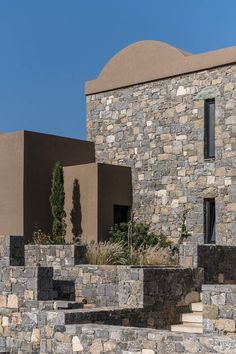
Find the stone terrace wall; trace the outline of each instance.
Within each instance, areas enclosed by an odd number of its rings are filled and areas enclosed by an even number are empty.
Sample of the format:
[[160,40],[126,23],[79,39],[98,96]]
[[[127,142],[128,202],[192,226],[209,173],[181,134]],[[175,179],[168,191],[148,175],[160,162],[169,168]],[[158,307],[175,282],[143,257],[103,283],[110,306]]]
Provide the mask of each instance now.
[[85,298],[90,304],[94,304],[98,307],[112,306],[129,307],[139,307],[143,305],[142,294],[143,270],[141,269],[133,268],[129,266],[114,266],[92,265],[79,265],[75,267],[68,267],[61,269],[54,269],[54,279],[63,280],[71,280],[75,281],[75,288],[76,300],[80,301]]
[[21,236],[9,236],[1,235],[0,238],[0,265],[1,267],[8,266],[24,266],[24,238]]
[[30,300],[36,301],[38,300],[51,299],[53,296],[53,268],[35,267],[7,267],[5,268],[1,268],[0,277],[0,308],[11,308],[16,309],[20,308],[24,306],[25,301]]
[[210,245],[199,245],[198,248],[198,267],[204,268],[204,281],[206,284],[231,283],[236,283],[236,247],[234,246],[228,247],[230,246]]
[[[180,314],[189,310],[189,303],[199,301],[199,296],[203,279],[203,271],[199,269],[153,268],[132,267],[114,266],[90,266],[78,266],[81,272],[81,278],[77,277],[76,284],[77,296],[76,300],[80,301],[86,294],[88,303],[93,303],[101,308],[83,311],[85,310],[81,309],[61,311],[56,314],[54,312],[54,317],[49,319],[50,323],[56,325],[75,323],[105,323],[109,324],[137,326],[159,328],[169,328],[170,324],[180,323]],[[111,270],[118,270],[118,278],[114,277],[116,273]],[[100,305],[107,306],[109,302],[111,307],[105,308]],[[78,284],[82,293],[78,292]],[[48,318],[44,324],[48,325]],[[108,277],[106,277],[106,268],[107,270]],[[70,272],[68,269],[68,280]],[[118,280],[118,284],[113,282]],[[58,322],[60,318],[62,322]]]
[[236,302],[236,285],[203,285],[202,289],[203,291],[203,323],[204,333],[211,333],[215,332],[227,334],[231,334],[236,332],[236,310],[235,306]]
[[81,301],[81,299],[86,298],[88,302],[94,304],[99,307],[112,306],[123,308],[135,308],[140,307],[155,306],[158,310],[163,311],[163,304],[165,304],[166,311],[165,318],[168,312],[173,321],[173,315],[176,311],[176,304],[179,304],[179,309],[183,306],[188,306],[191,301],[198,301],[203,281],[203,271],[200,269],[163,268],[159,267],[117,266],[82,265],[72,268],[69,267],[61,269],[54,269],[54,279],[60,279],[75,280],[76,301]]
[[0,277],[0,336],[5,343],[7,348],[13,349],[12,353],[18,353],[17,348],[24,353],[34,353],[34,347],[38,348],[39,344],[38,312],[37,310],[38,300],[48,299],[52,298],[54,292],[53,289],[52,269],[48,268],[28,267],[16,267],[11,266],[1,268]]
[[97,354],[108,353],[131,354],[156,354],[185,353],[183,354],[197,353],[208,354],[206,353],[236,354],[236,338],[234,337],[212,335],[210,336],[189,334],[175,333],[164,331],[124,327],[100,325],[87,325],[79,325],[55,327],[52,331],[53,339],[51,339],[49,334],[45,330],[41,341],[42,354],[50,352],[64,354],[62,353],[70,354],[77,352],[84,354]]
[[71,267],[77,264],[81,264],[85,262],[85,247],[77,245],[37,245],[31,244],[33,245],[25,245],[25,264],[28,266],[32,266],[53,267],[58,268],[71,266]]
[[[97,161],[123,165],[132,167],[135,217],[141,220],[152,224],[152,229],[158,232],[162,231],[176,241],[179,236],[178,227],[179,219],[178,215],[186,208],[190,209],[187,219],[187,225],[192,234],[191,242],[203,243],[203,198],[210,197],[216,197],[216,222],[217,244],[235,245],[236,201],[236,173],[234,162],[236,156],[235,141],[236,108],[235,104],[236,96],[235,84],[236,80],[236,65],[232,65],[180,76],[102,93],[87,96],[87,133],[88,139],[95,142]],[[204,161],[204,99],[216,98],[216,159]]]

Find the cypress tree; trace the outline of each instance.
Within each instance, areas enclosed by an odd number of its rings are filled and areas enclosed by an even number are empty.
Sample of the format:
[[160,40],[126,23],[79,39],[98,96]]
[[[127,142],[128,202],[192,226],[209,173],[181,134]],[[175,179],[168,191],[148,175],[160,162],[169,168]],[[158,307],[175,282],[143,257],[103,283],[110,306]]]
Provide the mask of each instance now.
[[66,225],[65,220],[66,214],[64,210],[65,197],[64,186],[64,179],[63,168],[60,162],[57,162],[54,167],[52,174],[52,181],[50,201],[52,217],[53,218],[52,229],[52,238],[54,243],[59,244],[65,244]]

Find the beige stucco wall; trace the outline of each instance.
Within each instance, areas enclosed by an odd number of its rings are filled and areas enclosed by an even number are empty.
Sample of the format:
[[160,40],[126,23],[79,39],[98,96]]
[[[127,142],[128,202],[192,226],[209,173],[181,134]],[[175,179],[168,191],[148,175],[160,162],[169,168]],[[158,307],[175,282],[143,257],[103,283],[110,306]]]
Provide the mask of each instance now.
[[132,205],[132,184],[131,169],[128,167],[106,164],[98,163],[98,217],[99,223],[98,228],[99,240],[107,240],[109,236],[109,232],[110,228],[113,224],[114,210],[113,211],[114,205],[128,206],[131,207]]
[[24,175],[23,171],[24,151],[24,132],[17,132],[15,133],[0,134],[0,207],[0,234],[18,235],[22,235],[24,230],[23,219],[24,219],[23,196],[23,181]]
[[[97,241],[98,229],[97,217],[98,207],[98,183],[97,172],[98,168],[96,163],[84,165],[67,167],[64,168],[65,194],[66,194],[65,205],[67,230],[66,235],[66,242],[72,242],[76,233],[72,230],[77,228],[77,235],[80,236],[82,232],[81,241],[84,242]],[[78,181],[78,185],[77,190],[73,188],[75,179]],[[73,209],[75,214],[75,219],[73,219]],[[73,196],[74,194],[75,203],[73,203]]]
[[0,134],[0,230],[0,234],[23,235],[28,239],[31,238],[34,230],[39,228],[46,232],[51,232],[51,213],[49,200],[51,185],[51,177],[54,164],[59,160],[64,166],[84,164],[94,162],[94,144],[89,142],[73,139],[31,132],[25,131],[20,132]]
[[51,186],[51,179],[53,167],[58,160],[65,166],[84,164],[94,162],[94,144],[84,141],[56,136],[31,132],[26,132],[24,132],[24,145],[25,145],[24,160],[24,234],[26,238],[30,238],[34,229],[39,228],[43,229],[46,232],[51,232],[51,211],[49,201]]
[[81,241],[86,243],[92,241],[103,241],[108,239],[109,235],[109,230],[113,223],[113,205],[119,205],[132,206],[132,200],[131,175],[131,170],[127,167],[93,163],[85,165],[66,167],[64,169],[65,188],[66,198],[65,205],[67,229],[66,239],[68,243],[74,239],[72,230],[73,226],[71,219],[73,207],[73,184],[76,178],[78,181],[78,185],[75,196],[77,202],[75,209],[78,218],[81,222],[78,228],[82,232]]

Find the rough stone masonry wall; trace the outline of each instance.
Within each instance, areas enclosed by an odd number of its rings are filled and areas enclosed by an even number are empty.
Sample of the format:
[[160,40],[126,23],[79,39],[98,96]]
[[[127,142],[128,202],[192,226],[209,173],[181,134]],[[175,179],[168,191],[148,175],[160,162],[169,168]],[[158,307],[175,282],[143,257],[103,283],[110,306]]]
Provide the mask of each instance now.
[[236,247],[234,246],[207,245],[198,245],[198,267],[203,268],[204,270],[204,284],[236,284]]
[[232,283],[236,283],[236,247],[234,246],[215,245],[211,244],[198,245],[195,243],[185,242],[179,246],[179,258],[180,266],[185,267],[198,267],[204,269],[204,284]]
[[6,348],[14,349],[11,353],[18,353],[18,351],[24,353],[33,353],[35,348],[39,348],[40,331],[38,327],[38,313],[37,309],[38,305],[38,300],[43,299],[51,299],[53,294],[52,269],[48,268],[28,267],[21,267],[10,266],[1,268],[0,277],[0,348],[5,343]]
[[48,245],[25,245],[25,264],[29,266],[35,266],[35,265],[55,267],[70,266],[74,265],[74,245],[52,245],[54,246]]
[[54,269],[54,279],[61,281],[75,281],[75,295],[76,301],[80,301],[86,299],[89,304],[93,304],[99,307],[110,306],[131,307],[140,307],[143,303],[143,269],[128,266],[98,265],[79,265],[72,267],[63,267]]
[[54,279],[75,281],[75,286],[76,300],[80,301],[85,298],[88,303],[97,305],[97,307],[112,306],[123,308],[155,307],[158,312],[166,311],[165,318],[166,323],[171,323],[178,312],[175,308],[177,303],[179,308],[188,306],[190,302],[198,301],[199,294],[203,280],[203,271],[200,269],[165,268],[157,267],[119,266],[85,265],[80,265],[72,268],[68,267],[54,270]]
[[[51,333],[43,332],[41,343],[41,354],[51,353],[70,354],[74,353],[89,354],[115,353],[120,354],[161,354],[180,353],[187,354],[200,353],[205,354],[209,353],[236,354],[236,341],[235,337],[211,335],[212,336],[178,333],[174,333],[166,331],[125,327],[83,324],[79,325],[54,327]],[[50,338],[50,334],[53,338]]]
[[213,333],[213,332],[225,334],[231,334],[236,332],[236,310],[235,306],[236,300],[236,285],[203,285],[202,289],[203,293],[203,325],[204,333]]
[[9,236],[1,235],[0,238],[0,267],[13,266],[24,266],[24,238],[20,236]]
[[[203,244],[203,197],[216,197],[216,218],[217,244],[224,244],[231,245],[235,243],[236,213],[236,169],[235,165],[236,149],[236,93],[235,89],[236,77],[236,65],[232,65],[157,81],[102,93],[87,96],[87,133],[88,139],[96,143],[96,161],[131,166],[133,174],[134,207],[135,217],[143,221],[152,223],[152,229],[158,232],[162,231],[176,241],[179,235],[178,227],[179,219],[178,215],[186,208],[190,209],[187,220],[187,225],[192,233],[192,241]],[[216,98],[216,158],[204,162],[204,99]]]

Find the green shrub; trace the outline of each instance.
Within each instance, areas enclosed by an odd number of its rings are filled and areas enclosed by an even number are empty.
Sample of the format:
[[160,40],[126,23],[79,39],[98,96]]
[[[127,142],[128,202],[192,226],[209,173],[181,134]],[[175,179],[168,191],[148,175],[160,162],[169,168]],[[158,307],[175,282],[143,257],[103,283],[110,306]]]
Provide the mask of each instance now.
[[188,229],[186,224],[186,220],[188,212],[188,211],[186,208],[179,217],[180,217],[181,226],[180,231],[179,244],[183,243],[187,238],[191,236],[191,234]]
[[168,240],[166,236],[162,233],[158,235],[154,233],[149,231],[150,226],[148,224],[140,223],[128,223],[122,223],[111,228],[110,233],[110,242],[122,242],[126,247],[130,246],[135,249],[142,247],[144,250],[148,247],[159,246],[157,247],[161,248],[171,247],[172,242]]

